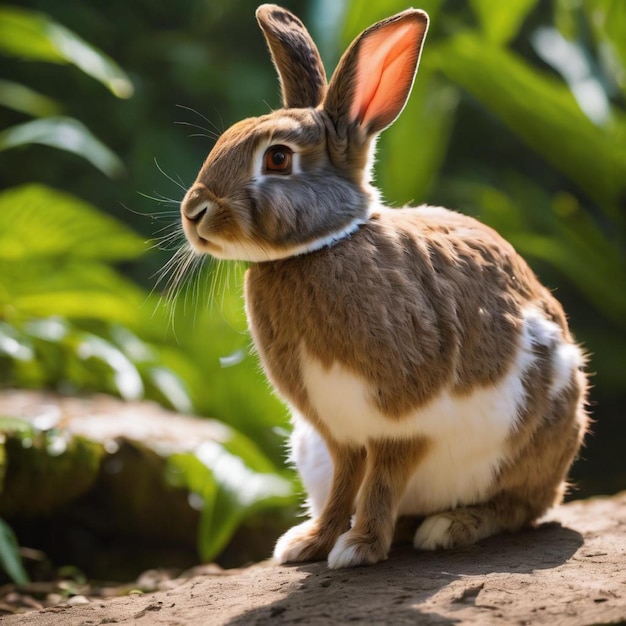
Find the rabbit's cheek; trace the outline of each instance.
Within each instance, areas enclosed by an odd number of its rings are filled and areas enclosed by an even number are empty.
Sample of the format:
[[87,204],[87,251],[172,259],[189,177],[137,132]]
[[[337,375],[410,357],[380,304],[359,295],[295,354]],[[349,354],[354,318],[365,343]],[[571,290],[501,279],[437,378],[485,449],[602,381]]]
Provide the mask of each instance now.
[[197,223],[196,228],[198,235],[203,239],[209,241],[221,240],[222,241],[231,241],[239,239],[241,235],[240,229],[230,210],[220,205],[214,205],[211,211],[207,211]]

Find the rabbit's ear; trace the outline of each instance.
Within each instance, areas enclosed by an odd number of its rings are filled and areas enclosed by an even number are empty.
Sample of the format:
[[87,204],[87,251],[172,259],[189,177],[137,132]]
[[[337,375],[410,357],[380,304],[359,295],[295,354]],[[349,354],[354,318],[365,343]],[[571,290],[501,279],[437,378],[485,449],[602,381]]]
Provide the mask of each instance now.
[[283,106],[287,108],[299,108],[316,107],[322,102],[327,87],[326,74],[317,48],[301,21],[289,11],[272,4],[266,4],[259,7],[256,12],[256,17],[270,48],[272,58],[278,72],[282,90]]
[[340,132],[355,124],[368,135],[376,134],[391,124],[402,111],[410,93],[416,73],[423,42],[428,28],[428,16],[424,11],[410,9],[377,23],[367,29],[355,40],[344,54],[331,80],[324,107]]

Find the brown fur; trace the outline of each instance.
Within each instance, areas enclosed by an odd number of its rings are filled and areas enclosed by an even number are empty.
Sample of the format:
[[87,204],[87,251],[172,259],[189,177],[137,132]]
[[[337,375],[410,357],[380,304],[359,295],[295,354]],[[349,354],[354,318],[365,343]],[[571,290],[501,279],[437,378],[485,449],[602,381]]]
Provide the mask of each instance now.
[[[458,395],[497,382],[509,368],[515,355],[523,308],[530,303],[547,312],[555,322],[565,324],[562,309],[518,255],[495,232],[472,219],[449,211],[445,225],[416,209],[377,214],[354,235],[330,248],[301,257],[251,266],[246,276],[246,297],[251,328],[268,376],[283,395],[322,430],[303,383],[300,367],[301,346],[326,366],[339,362],[377,389],[371,398],[383,414],[400,420],[420,405],[434,398],[451,380]],[[494,482],[488,503],[445,513],[454,522],[449,531],[456,545],[464,545],[498,532],[519,530],[562,499],[561,485],[586,430],[585,391],[582,374],[573,381],[564,394],[552,400],[547,396],[552,375],[550,357],[556,346],[536,346],[537,361],[524,380],[527,402],[517,430],[510,435],[508,462]],[[371,442],[362,490],[357,501],[353,542],[363,544],[363,562],[374,562],[386,556],[393,532],[394,508],[386,498],[378,497],[375,478],[390,474],[401,493],[415,465],[396,443],[397,457],[374,453],[389,442]],[[447,311],[441,303],[464,303]],[[489,312],[487,319],[477,313],[480,307]],[[336,444],[324,433],[330,449]],[[397,467],[390,459],[402,459]]]
[[304,531],[300,536],[297,557],[293,560],[317,560],[326,558],[339,536],[350,528],[350,518],[353,512],[353,504],[363,480],[366,464],[366,452],[363,448],[337,444],[328,438],[330,451],[333,459],[334,473],[331,491],[322,515],[310,525],[302,525]]
[[428,443],[420,439],[403,441],[371,441],[368,446],[366,474],[356,502],[355,522],[345,539],[345,543],[357,547],[363,554],[363,563],[373,563],[386,558],[393,538],[397,508],[407,483],[415,467],[428,451]]
[[310,45],[310,36],[300,20],[289,12],[275,5],[262,5],[257,11],[256,15],[271,51],[272,58],[278,70],[282,91],[283,103],[286,108],[316,107],[323,99],[326,89],[326,78],[323,64],[316,47]]
[[[287,560],[323,559],[337,545],[345,551],[335,566],[375,562],[387,556],[399,502],[409,480],[432,444],[426,438],[366,439],[366,445],[334,441],[327,425],[332,416],[318,416],[303,377],[303,364],[313,359],[328,371],[337,364],[367,384],[369,404],[377,409],[390,426],[398,424],[444,392],[460,399],[499,383],[515,364],[527,309],[535,309],[561,329],[552,340],[542,327],[532,336],[534,361],[522,375],[524,402],[485,501],[430,517],[424,524],[446,524],[448,545],[464,545],[499,531],[513,531],[533,521],[562,497],[565,476],[586,431],[586,380],[579,371],[557,395],[551,392],[557,349],[573,342],[562,308],[508,243],[491,229],[459,213],[427,207],[393,210],[376,208],[376,192],[369,184],[369,151],[377,133],[399,115],[410,90],[428,23],[424,13],[410,9],[363,31],[342,58],[328,88],[318,51],[300,20],[275,5],[265,5],[256,12],[281,79],[285,109],[237,124],[220,138],[181,205],[185,233],[196,250],[216,254],[232,242],[261,252],[247,271],[245,289],[250,328],[267,375],[285,399],[317,429],[332,457],[334,476],[322,515],[293,529],[281,539]],[[260,150],[283,143],[294,147],[301,169],[289,176],[264,176],[254,171]],[[289,252],[321,240],[328,244],[305,254]],[[372,62],[381,81],[362,77]],[[393,67],[391,78],[383,76],[387,66]],[[324,239],[341,232],[339,242]]]
[[[239,122],[220,138],[206,160],[194,184],[188,192],[181,206],[183,217],[192,215],[196,206],[209,199],[219,204],[219,212],[206,212],[191,220],[194,230],[186,229],[187,236],[193,241],[198,234],[208,241],[216,238],[254,245],[265,251],[269,259],[273,251],[280,250],[324,236],[357,217],[365,215],[370,195],[369,191],[342,185],[342,174],[332,166],[327,149],[327,123],[322,112],[310,109],[289,109],[281,112]],[[308,171],[315,172],[302,181],[277,177],[267,180],[263,188],[255,188],[252,178],[252,158],[258,147],[264,142],[274,144],[295,143],[300,147],[302,167]],[[310,211],[311,204],[319,204],[321,210],[314,212]]]
[[[383,414],[399,419],[433,398],[450,383],[458,394],[496,382],[509,368],[515,354],[523,307],[534,300],[541,306],[549,296],[526,265],[494,231],[460,214],[449,212],[445,223],[416,208],[377,213],[354,234],[330,248],[281,261],[252,265],[246,276],[246,298],[253,336],[271,381],[304,415],[315,417],[300,375],[300,346],[328,368],[336,361],[371,384],[373,401]],[[292,303],[285,307],[285,297]]]

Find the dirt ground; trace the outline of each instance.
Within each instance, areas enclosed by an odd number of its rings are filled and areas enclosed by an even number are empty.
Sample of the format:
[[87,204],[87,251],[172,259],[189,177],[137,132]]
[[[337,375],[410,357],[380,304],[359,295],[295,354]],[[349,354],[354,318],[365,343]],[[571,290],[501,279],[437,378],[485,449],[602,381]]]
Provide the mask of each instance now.
[[626,492],[613,497],[573,502],[555,510],[539,528],[514,535],[494,537],[468,549],[435,553],[419,553],[409,548],[397,548],[386,562],[370,567],[330,572],[323,563],[284,567],[267,562],[242,570],[217,571],[177,582],[170,580],[162,591],[107,600],[93,599],[82,604],[57,606],[26,614],[1,617],[2,626],[46,626],[50,625],[77,626],[112,624],[210,626],[222,624],[418,624],[422,625],[441,624],[543,624],[571,626],[598,624],[626,624]]

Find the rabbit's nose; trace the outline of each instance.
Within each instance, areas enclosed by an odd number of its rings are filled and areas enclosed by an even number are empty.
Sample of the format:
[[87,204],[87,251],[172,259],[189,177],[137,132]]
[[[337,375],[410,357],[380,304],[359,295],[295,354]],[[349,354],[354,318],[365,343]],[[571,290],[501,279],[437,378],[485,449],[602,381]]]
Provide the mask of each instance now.
[[181,211],[184,217],[192,221],[199,221],[206,213],[211,211],[214,207],[215,203],[210,197],[210,193],[204,185],[196,185],[189,190],[181,204]]
[[192,221],[199,221],[202,217],[208,210],[210,207],[211,201],[202,201],[197,203],[183,203],[182,208],[183,215],[188,219]]

